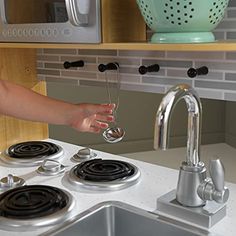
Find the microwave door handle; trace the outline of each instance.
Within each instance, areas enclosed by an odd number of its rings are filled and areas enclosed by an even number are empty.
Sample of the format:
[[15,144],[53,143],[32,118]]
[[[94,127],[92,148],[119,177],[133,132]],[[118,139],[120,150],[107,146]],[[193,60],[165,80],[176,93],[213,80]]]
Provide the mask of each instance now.
[[71,23],[76,26],[85,25],[89,24],[88,23],[88,19],[90,7],[90,1],[92,0],[65,0],[67,12],[68,12],[68,16]]

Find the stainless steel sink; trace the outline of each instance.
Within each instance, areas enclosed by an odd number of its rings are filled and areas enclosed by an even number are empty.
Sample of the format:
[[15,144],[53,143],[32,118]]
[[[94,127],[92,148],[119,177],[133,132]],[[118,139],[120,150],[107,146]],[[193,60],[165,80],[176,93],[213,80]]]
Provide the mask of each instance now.
[[184,236],[207,235],[207,232],[191,227],[187,227],[176,222],[171,222],[161,218],[154,214],[138,208],[119,202],[105,202],[95,206],[79,215],[70,222],[45,233],[42,235],[72,236],[76,235],[79,236],[156,236],[160,235],[169,236],[173,235],[176,236]]

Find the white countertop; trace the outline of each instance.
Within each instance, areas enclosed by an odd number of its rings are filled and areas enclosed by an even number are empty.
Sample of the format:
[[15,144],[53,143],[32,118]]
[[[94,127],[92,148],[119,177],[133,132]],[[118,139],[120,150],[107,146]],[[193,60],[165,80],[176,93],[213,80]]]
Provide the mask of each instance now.
[[[155,211],[156,207],[156,199],[173,189],[175,189],[178,176],[178,171],[176,170],[128,158],[97,151],[98,157],[106,159],[114,159],[123,160],[134,164],[141,170],[141,179],[137,184],[122,190],[111,192],[79,192],[69,188],[69,190],[76,200],[76,206],[73,212],[74,215],[78,214],[99,203],[105,201],[121,201],[148,211]],[[28,167],[24,168],[8,167],[0,165],[0,178],[7,176],[10,173],[25,178],[28,184],[47,184],[68,190],[61,180],[61,178],[57,176],[51,177],[38,175],[35,171],[37,167]],[[219,235],[226,236],[235,235],[236,227],[236,201],[236,185],[232,183],[226,183],[230,190],[230,197],[227,204],[227,216],[222,220],[210,229],[210,235]],[[74,164],[70,159],[81,147],[49,139],[48,141],[52,141],[62,146],[66,152],[66,158],[63,159],[62,163],[66,165],[69,171]],[[33,232],[13,232],[0,230],[0,236],[17,236],[21,235],[28,236],[34,236],[47,231],[51,227],[46,227]]]
[[[236,174],[235,170],[236,160],[236,149],[232,147],[225,143],[216,143],[218,144],[202,145],[200,151],[200,159],[204,162],[207,167],[210,160],[220,158],[224,165],[226,173],[225,174],[225,180],[231,182],[236,183]],[[139,160],[154,164],[171,168],[178,170],[182,162],[182,161],[186,160],[186,150],[185,146],[180,148],[176,148],[165,150],[167,151],[157,150],[149,151],[132,153],[122,154],[123,156],[137,160]]]

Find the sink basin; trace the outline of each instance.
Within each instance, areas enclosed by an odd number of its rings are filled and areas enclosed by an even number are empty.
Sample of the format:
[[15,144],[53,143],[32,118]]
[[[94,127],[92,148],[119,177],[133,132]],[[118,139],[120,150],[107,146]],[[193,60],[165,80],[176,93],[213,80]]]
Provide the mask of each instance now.
[[42,235],[72,236],[76,235],[81,236],[153,236],[163,235],[168,236],[174,235],[175,236],[185,236],[208,235],[201,230],[194,228],[187,228],[182,225],[178,225],[172,222],[169,222],[152,213],[146,211],[121,202],[105,202],[95,206],[88,210],[77,216],[70,222],[45,233]]

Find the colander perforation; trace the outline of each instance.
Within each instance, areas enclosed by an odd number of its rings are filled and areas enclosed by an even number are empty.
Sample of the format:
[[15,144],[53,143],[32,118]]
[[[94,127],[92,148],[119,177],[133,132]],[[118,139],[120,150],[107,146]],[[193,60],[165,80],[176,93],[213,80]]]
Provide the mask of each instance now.
[[192,1],[184,0],[183,1],[177,0],[169,0],[169,4],[168,2],[164,4],[164,7],[163,12],[167,21],[173,25],[177,26],[181,26],[184,24],[188,24],[190,19],[194,18],[193,17],[193,12],[195,11]]
[[140,7],[141,11],[142,14],[145,19],[146,22],[149,27],[152,28],[154,18],[153,17],[152,10],[151,12],[150,4],[144,2],[147,2],[142,0],[137,0],[138,3]]
[[224,15],[225,10],[227,6],[227,2],[222,0],[215,0],[212,4],[212,5],[209,11],[209,18],[210,24],[213,24],[214,25],[219,23],[223,17]]
[[223,18],[226,9],[228,5],[229,0],[157,0],[153,1],[147,0],[136,0],[139,6],[141,12],[148,26],[156,33],[155,38],[158,38],[157,34],[163,34],[165,38],[167,33],[172,35],[173,38],[179,36],[172,34],[187,33],[181,38],[186,38],[187,34],[190,34],[191,38],[194,33],[196,38],[202,42],[208,42],[214,41],[214,36],[211,31],[216,27]]

